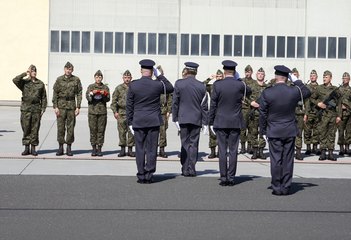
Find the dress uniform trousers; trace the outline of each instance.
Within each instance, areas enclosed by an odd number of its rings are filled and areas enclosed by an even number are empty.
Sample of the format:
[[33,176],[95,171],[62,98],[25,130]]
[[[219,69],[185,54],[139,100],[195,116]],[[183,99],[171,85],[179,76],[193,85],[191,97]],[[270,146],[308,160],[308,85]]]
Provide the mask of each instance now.
[[273,190],[279,192],[283,192],[288,191],[291,185],[292,181],[294,160],[295,137],[290,137],[288,138],[269,138],[268,143],[269,141],[269,151],[271,166],[271,170],[272,182],[271,182]]
[[156,170],[157,149],[158,145],[159,131],[159,127],[151,127],[147,128],[134,128],[134,135],[136,154],[137,174],[138,180],[151,180],[153,174]]
[[[236,175],[237,162],[238,148],[240,136],[240,129],[236,129],[228,128],[224,129],[220,128],[215,129],[218,143],[219,155],[219,161],[220,177],[221,181],[234,181],[235,173]],[[229,149],[229,165],[228,167],[227,154],[227,149]]]
[[192,175],[196,174],[195,165],[197,161],[198,157],[198,149],[201,127],[196,125],[190,124],[180,124],[180,135],[182,148],[181,149],[181,158],[180,158],[182,166],[182,171],[183,175]]

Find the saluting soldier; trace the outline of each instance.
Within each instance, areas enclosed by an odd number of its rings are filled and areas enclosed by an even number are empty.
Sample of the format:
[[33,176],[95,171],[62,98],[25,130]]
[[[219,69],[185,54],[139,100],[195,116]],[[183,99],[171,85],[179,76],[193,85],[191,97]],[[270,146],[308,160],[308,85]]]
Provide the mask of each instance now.
[[[44,83],[40,80],[36,78],[37,74],[37,70],[34,65],[30,65],[27,71],[17,76],[13,79],[13,83],[22,91],[21,106],[21,125],[23,133],[22,143],[25,147],[24,152],[23,150],[22,155],[27,155],[32,154],[33,156],[37,156],[36,146],[38,146],[39,142],[39,133],[41,117],[45,111],[47,106],[47,97]],[[31,149],[28,147],[31,146]]]
[[[336,125],[340,123],[341,119],[341,109],[339,106],[340,101],[340,97],[337,93],[337,87],[332,85],[331,81],[332,79],[332,73],[328,70],[323,73],[323,84],[318,86],[311,99],[313,101],[318,105],[319,109],[319,113],[321,116],[321,120],[318,126],[318,130],[320,138],[320,142],[321,154],[318,160],[325,160],[327,159],[333,161],[337,160],[333,153],[335,145]],[[328,155],[325,154],[328,149]]]
[[[216,73],[216,75],[212,75],[204,81],[204,83],[206,87],[206,89],[210,96],[211,96],[212,88],[215,81],[223,79],[224,76],[222,71],[219,68]],[[209,131],[209,147],[211,151],[209,155],[208,156],[209,159],[212,159],[218,156],[216,154],[217,140],[216,135],[211,131]]]
[[[161,115],[160,102],[160,95],[165,92],[168,94],[173,92],[173,86],[165,77],[161,75],[158,69],[154,68],[155,62],[149,59],[145,59],[140,61],[142,77],[130,83],[127,95],[127,103],[126,107],[127,113],[127,119],[129,127],[134,134],[136,147],[137,179],[138,178],[137,182],[142,184],[147,183],[147,184],[152,183],[152,179],[153,175],[156,170],[157,146],[158,146],[159,131],[160,127],[163,123]],[[153,71],[156,77],[156,81],[152,79]],[[145,160],[145,154],[146,156],[146,163]]]
[[[311,92],[311,97],[306,100],[305,103],[305,110],[304,121],[305,125],[304,132],[304,139],[306,146],[306,150],[305,155],[315,154],[319,155],[320,153],[319,148],[318,150],[319,140],[318,125],[320,121],[319,117],[317,116],[318,110],[317,102],[312,100],[317,96],[313,93],[316,91],[318,84],[317,80],[318,76],[316,70],[312,70],[310,74],[310,82],[307,86]],[[313,147],[311,149],[311,143]]]
[[73,156],[71,149],[71,144],[75,141],[74,134],[74,130],[76,119],[80,112],[81,103],[82,99],[82,86],[79,77],[72,75],[74,69],[73,65],[69,62],[67,62],[64,67],[64,75],[58,77],[54,85],[53,90],[53,96],[52,100],[53,106],[57,119],[57,140],[59,144],[59,148],[56,154],[58,157],[64,154],[63,144],[66,143],[67,147],[66,152],[67,156]]
[[95,83],[88,86],[86,93],[86,97],[88,101],[88,118],[90,133],[90,140],[92,147],[92,151],[91,156],[103,156],[102,149],[104,142],[105,132],[107,121],[107,112],[106,103],[110,101],[110,91],[107,85],[102,84],[103,76],[102,72],[99,69],[94,75]]
[[[238,148],[240,135],[240,130],[245,124],[241,110],[242,108],[242,101],[247,95],[251,94],[251,89],[244,84],[241,80],[236,80],[234,77],[235,70],[237,63],[230,60],[226,60],[222,62],[224,71],[225,78],[220,81],[216,81],[213,85],[209,118],[210,131],[214,131],[217,137],[219,150],[219,158],[220,180],[219,186],[234,186],[235,182],[234,181],[237,165]],[[228,164],[228,156],[229,158],[229,167]]]
[[[296,118],[298,130],[298,133],[295,140],[295,158],[298,160],[303,160],[303,157],[301,152],[303,140],[302,137],[303,137],[304,121],[305,110],[304,107],[304,101],[302,98],[298,103],[296,108],[295,111]],[[298,78],[296,79],[300,79],[299,73],[297,69],[295,68],[292,69],[292,74]]]
[[117,119],[117,125],[119,136],[119,145],[121,149],[117,157],[123,157],[127,155],[125,149],[127,145],[128,148],[128,156],[135,157],[135,155],[132,150],[135,143],[134,141],[134,137],[130,129],[128,128],[126,112],[126,108],[127,94],[130,82],[132,81],[132,76],[129,70],[126,70],[123,74],[123,83],[117,86],[113,92],[111,105],[110,107],[114,114],[115,119]]
[[[250,101],[247,97],[242,105],[242,112],[244,119],[245,124],[243,129],[241,129],[240,139],[241,145],[241,149],[240,153],[243,154],[247,152],[251,154],[253,153],[251,142],[249,140],[249,136],[251,133],[251,129],[249,129],[249,123],[250,105]],[[246,86],[251,87],[255,82],[255,81],[252,77],[253,71],[252,67],[248,64],[245,68],[245,77],[243,80],[246,85]],[[246,149],[246,141],[248,145]]]
[[351,143],[351,88],[349,84],[350,80],[350,74],[346,71],[342,76],[342,86],[340,86],[339,91],[341,95],[342,112],[340,125],[339,123],[338,128],[338,143],[340,147],[339,156],[343,156],[346,154],[350,155],[350,150],[349,146]]
[[265,82],[265,70],[261,67],[256,74],[257,81],[251,85],[252,94],[250,96],[251,105],[249,117],[249,127],[251,130],[250,138],[251,137],[250,143],[251,141],[253,149],[253,154],[250,159],[266,159],[266,158],[263,152],[266,142],[262,135],[259,134],[259,99],[263,90],[269,86]]
[[196,176],[196,171],[195,167],[198,156],[198,147],[201,128],[202,127],[206,133],[208,122],[207,114],[208,108],[208,100],[205,85],[195,78],[197,74],[198,64],[193,62],[184,62],[187,69],[186,78],[184,79],[180,79],[176,81],[173,95],[172,110],[172,118],[180,132],[181,144],[181,153],[182,175],[186,177],[192,177]]
[[[297,79],[296,76],[292,75],[290,69],[283,65],[274,66],[276,81],[274,85],[265,89],[262,93],[260,99],[260,104],[259,108],[260,114],[260,133],[268,139],[271,168],[271,185],[273,190],[272,195],[288,195],[290,190],[293,174],[294,155],[295,139],[298,133],[298,129],[296,124],[295,109],[298,103],[301,99],[301,94],[304,99],[310,97],[310,90],[304,85],[302,81]],[[286,85],[289,75],[292,82],[294,82],[294,86]]]

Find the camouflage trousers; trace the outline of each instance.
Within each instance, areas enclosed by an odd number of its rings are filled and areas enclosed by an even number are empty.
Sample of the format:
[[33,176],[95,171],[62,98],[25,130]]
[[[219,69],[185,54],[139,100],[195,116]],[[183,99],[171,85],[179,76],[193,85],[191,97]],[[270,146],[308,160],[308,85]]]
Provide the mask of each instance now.
[[346,110],[343,110],[342,113],[342,121],[339,123],[338,128],[338,144],[340,145],[351,144],[351,112]]
[[[132,147],[135,145],[134,138],[134,137],[129,128],[127,124],[127,122],[126,115],[122,115],[120,114],[118,119],[117,121],[117,125],[119,136],[119,146],[123,147],[128,146],[128,147]],[[128,142],[127,139],[127,134],[128,136]]]
[[[76,121],[75,110],[67,109],[59,109],[60,113],[59,117],[57,117],[57,140],[59,144],[65,144],[63,143],[72,144],[74,141],[74,129]],[[66,136],[66,141],[65,138],[65,134]]]
[[248,128],[250,129],[250,133],[248,136],[248,142],[251,142],[252,146],[252,147],[259,148],[263,148],[266,146],[266,142],[262,136],[260,136],[259,131],[259,114],[254,114],[250,120],[248,124]]
[[250,145],[251,143],[248,138],[249,133],[250,135],[249,122],[250,121],[249,118],[250,108],[246,109],[242,109],[242,111],[244,122],[246,126],[246,127],[241,129],[240,134],[240,141],[242,144],[246,142],[248,142]]
[[336,114],[330,111],[328,112],[324,112],[322,116],[322,118],[318,126],[319,137],[320,145],[320,149],[323,150],[329,149],[330,150],[334,150],[336,131],[337,127],[336,126]]
[[39,112],[33,112],[21,111],[21,118],[20,120],[23,133],[22,144],[25,145],[31,145],[29,144],[36,146],[39,144],[39,133],[41,117],[41,113]]
[[308,114],[308,118],[307,121],[304,126],[304,140],[305,144],[319,144],[319,140],[318,125],[320,121],[319,120],[316,114]]
[[88,114],[88,120],[90,132],[90,139],[91,145],[97,145],[102,146],[104,143],[105,132],[106,128],[107,120],[107,114]]
[[163,121],[163,125],[160,126],[160,130],[159,143],[159,147],[166,147],[167,145],[167,137],[166,132],[168,128],[168,118],[166,114],[163,114],[162,117]]
[[217,145],[217,139],[215,134],[214,136],[214,134],[210,128],[208,128],[209,134],[209,148],[215,148]]
[[304,121],[304,115],[296,115],[297,129],[298,127],[298,133],[295,139],[295,147],[298,148],[302,148],[303,138]]

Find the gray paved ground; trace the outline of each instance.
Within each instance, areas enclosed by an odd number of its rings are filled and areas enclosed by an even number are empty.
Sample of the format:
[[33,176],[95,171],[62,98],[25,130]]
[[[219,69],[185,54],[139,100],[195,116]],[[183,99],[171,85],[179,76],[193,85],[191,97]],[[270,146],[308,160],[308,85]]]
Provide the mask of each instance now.
[[21,157],[21,132],[18,107],[0,106],[0,239],[245,239],[351,239],[351,231],[349,225],[351,221],[351,161],[350,157],[339,158],[337,162],[320,162],[315,155],[295,162],[294,181],[292,195],[284,197],[273,196],[268,188],[270,184],[269,159],[252,161],[249,154],[239,156],[237,185],[233,187],[218,187],[218,159],[208,160],[208,136],[202,135],[200,141],[200,158],[197,167],[199,178],[186,178],[179,176],[180,165],[176,156],[179,148],[179,140],[174,126],[170,123],[168,147],[171,156],[167,159],[159,159],[157,167],[156,183],[149,185],[140,185],[136,183],[134,159],[116,157],[118,145],[116,123],[111,113],[108,120],[104,158],[90,158],[89,136],[86,109],[82,109],[82,114],[77,118],[76,136],[77,142],[73,145],[75,155],[71,158],[54,156],[57,147],[55,118],[52,109],[48,108],[43,117],[40,135],[40,155],[36,157]]

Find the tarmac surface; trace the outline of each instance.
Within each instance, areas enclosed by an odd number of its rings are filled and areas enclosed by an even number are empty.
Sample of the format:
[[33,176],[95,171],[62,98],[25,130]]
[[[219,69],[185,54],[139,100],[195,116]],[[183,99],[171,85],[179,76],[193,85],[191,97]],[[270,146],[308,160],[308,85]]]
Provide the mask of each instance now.
[[270,188],[270,171],[269,160],[251,160],[249,154],[239,155],[239,159],[236,185],[232,187],[219,187],[218,159],[207,159],[208,150],[208,136],[200,135],[200,158],[197,164],[198,177],[188,178],[180,176],[180,164],[177,156],[180,144],[174,125],[170,121],[168,133],[167,159],[159,158],[154,183],[149,185],[136,184],[136,169],[135,160],[131,158],[118,158],[118,140],[116,119],[109,112],[103,158],[90,157],[89,131],[87,120],[87,109],[83,109],[77,119],[73,157],[55,157],[57,147],[55,116],[51,108],[43,115],[40,134],[39,157],[24,157],[20,155],[23,150],[21,143],[22,134],[19,120],[20,112],[18,106],[6,106],[0,106],[0,239],[247,239],[351,239],[351,231],[349,225],[351,221],[351,157],[338,158],[338,162],[318,161],[318,156],[310,156],[301,161],[295,161],[294,177],[291,196],[272,196]]

